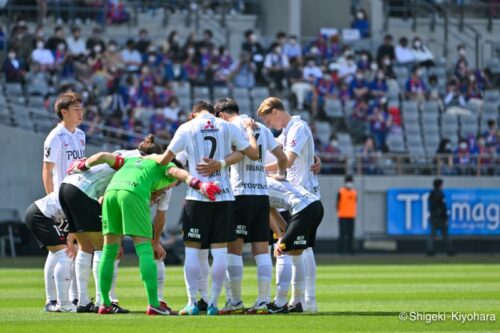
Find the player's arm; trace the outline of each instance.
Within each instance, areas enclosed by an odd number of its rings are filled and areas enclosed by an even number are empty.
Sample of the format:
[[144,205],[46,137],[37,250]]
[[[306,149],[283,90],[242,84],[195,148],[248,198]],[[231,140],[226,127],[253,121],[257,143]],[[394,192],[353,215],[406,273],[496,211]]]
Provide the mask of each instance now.
[[270,228],[273,232],[275,234],[280,238],[283,236],[283,233],[286,229],[287,224],[283,218],[275,208],[270,208]]
[[[248,156],[252,160],[257,160],[260,158],[259,153],[257,142],[253,133],[252,124],[251,122],[245,122],[246,129],[247,137],[243,136],[240,129],[233,124],[229,124],[229,132],[230,130],[232,140],[231,141],[232,145],[235,146],[237,151],[241,151],[244,155]],[[253,124],[255,123],[253,120]]]
[[53,176],[52,172],[54,168],[55,164],[55,163],[44,161],[43,163],[42,174],[42,178],[44,187],[47,194],[48,194],[54,191],[53,184]]
[[190,175],[186,170],[175,167],[172,167],[166,170],[166,176],[172,176],[184,182],[189,186],[194,189],[198,191],[204,196],[210,200],[215,201],[215,195],[221,193],[221,189],[216,183],[210,182],[203,182],[199,179]]
[[87,159],[74,160],[71,164],[67,171],[68,174],[77,172],[81,172],[86,171],[92,167],[97,165],[107,163],[112,169],[119,170],[123,166],[124,162],[124,158],[118,155],[111,153],[104,152],[100,152],[91,156]]
[[157,163],[161,165],[165,165],[172,161],[175,157],[175,154],[171,151],[167,149],[163,154],[153,154],[142,157],[145,159],[149,159],[153,160]]
[[166,253],[163,247],[160,242],[161,233],[162,233],[165,223],[166,214],[166,210],[157,209],[153,222],[154,237],[152,242],[155,258],[155,259],[160,260],[164,260]]
[[235,164],[239,162],[244,158],[244,154],[239,151],[234,151],[228,155],[222,160],[219,161],[203,157],[203,163],[198,163],[196,167],[196,171],[201,175],[205,177],[209,176],[210,174],[228,166]]
[[315,174],[319,174],[321,170],[321,160],[318,155],[314,155],[314,161],[312,165],[311,166],[310,170]]
[[155,160],[158,164],[162,165],[166,165],[172,161],[178,153],[183,152],[186,148],[186,144],[189,140],[188,141],[190,133],[186,130],[185,123],[179,127],[167,148],[163,154],[152,154],[143,158],[151,159]]
[[278,145],[270,152],[276,157],[277,161],[277,165],[278,175],[281,177],[285,177],[287,166],[288,168],[288,160],[287,155],[283,152],[282,148]]

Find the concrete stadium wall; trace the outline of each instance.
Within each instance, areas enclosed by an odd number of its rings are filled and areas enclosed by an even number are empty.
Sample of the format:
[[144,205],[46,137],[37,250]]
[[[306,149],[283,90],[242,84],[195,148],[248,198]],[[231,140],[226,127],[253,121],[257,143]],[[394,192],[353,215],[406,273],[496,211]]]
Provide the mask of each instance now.
[[[27,207],[35,200],[45,195],[41,178],[43,144],[46,134],[39,134],[15,128],[0,125],[0,142],[2,161],[0,169],[0,208],[16,208],[22,215]],[[411,177],[407,176],[397,177],[355,177],[355,186],[359,193],[358,216],[356,223],[356,238],[361,239],[369,238],[374,235],[383,236],[386,232],[386,190],[390,188],[430,188],[434,177]],[[318,239],[329,239],[336,238],[338,234],[337,220],[335,210],[336,192],[343,182],[343,178],[336,176],[321,176],[320,181],[322,200],[325,210],[325,216],[318,232]],[[500,188],[500,178],[487,177],[480,178],[445,177],[445,188]],[[169,228],[173,228],[179,219],[185,195],[186,187],[183,185],[173,192],[167,219]],[[98,151],[97,147],[87,146],[87,156]]]

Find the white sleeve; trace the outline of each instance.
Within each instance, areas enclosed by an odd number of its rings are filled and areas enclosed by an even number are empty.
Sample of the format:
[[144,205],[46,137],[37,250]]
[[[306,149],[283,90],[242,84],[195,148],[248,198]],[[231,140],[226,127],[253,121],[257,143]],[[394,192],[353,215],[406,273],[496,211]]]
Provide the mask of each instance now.
[[290,151],[296,153],[294,154],[300,155],[301,151],[309,136],[304,125],[301,126],[296,126],[292,127],[287,135],[287,140],[285,150],[286,152]]
[[179,161],[185,168],[187,165],[188,159],[188,155],[185,150],[177,154],[176,155],[176,160]]
[[182,125],[176,132],[169,145],[167,149],[168,150],[169,150],[176,155],[185,149],[187,142],[187,135],[186,137],[187,132],[185,129],[185,125]]
[[168,189],[160,198],[160,199],[157,205],[157,210],[166,211],[167,211],[168,207],[169,207],[169,203],[171,196],[172,189]]
[[231,123],[228,123],[228,129],[230,133],[231,140],[231,144],[235,146],[237,151],[242,151],[248,148],[250,145],[247,137],[243,131],[235,125]]
[[44,157],[43,161],[48,162],[57,163],[59,158],[60,158],[61,148],[61,144],[59,138],[55,135],[49,135],[46,139],[44,143]]

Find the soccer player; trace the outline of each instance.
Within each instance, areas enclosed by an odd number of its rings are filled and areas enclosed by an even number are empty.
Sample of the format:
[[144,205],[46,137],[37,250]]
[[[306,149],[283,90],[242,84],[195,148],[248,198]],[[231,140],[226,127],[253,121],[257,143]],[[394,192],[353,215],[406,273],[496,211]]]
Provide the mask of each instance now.
[[256,123],[246,115],[240,115],[238,104],[229,97],[216,102],[215,109],[221,118],[235,124],[246,135],[255,137],[259,150],[259,159],[254,161],[247,157],[231,167],[231,186],[235,196],[234,209],[234,215],[236,219],[236,240],[228,244],[228,260],[227,271],[231,293],[230,301],[219,313],[224,314],[235,314],[244,313],[245,308],[241,298],[243,271],[242,249],[245,242],[250,242],[252,246],[252,253],[255,259],[257,267],[258,297],[255,303],[246,313],[253,314],[267,314],[267,298],[272,277],[272,262],[268,251],[269,231],[269,200],[263,155],[269,151],[275,156],[278,162],[278,173],[284,180],[286,169],[286,157],[281,148],[274,138],[270,130],[260,123]]
[[[273,97],[269,97],[262,102],[258,109],[257,113],[268,127],[271,127],[277,130],[282,130],[281,139],[283,143],[283,148],[288,159],[287,180],[296,185],[304,187],[306,190],[320,198],[320,190],[317,177],[311,169],[315,161],[314,151],[314,140],[310,129],[307,123],[299,118],[301,116],[292,116],[285,110],[281,101],[277,98]],[[303,257],[293,257],[293,263],[294,269],[303,270],[296,267],[305,265],[306,275],[305,280],[305,303],[302,307],[303,297],[297,299],[293,297],[290,302],[291,309],[295,312],[303,312],[303,310],[310,312],[317,312],[316,295],[316,264],[312,247],[304,251]],[[293,274],[292,288],[301,288],[303,282],[294,280],[298,275]],[[270,166],[271,171],[274,166]]]
[[[49,134],[44,143],[44,153],[42,177],[45,190],[47,194],[55,192],[57,197],[57,192],[62,181],[66,175],[66,171],[71,162],[84,156],[85,146],[85,135],[83,131],[77,128],[81,123],[83,119],[84,109],[82,105],[82,99],[80,95],[74,92],[67,92],[59,95],[55,102],[55,110],[57,115],[61,121]],[[56,310],[56,289],[54,281],[54,270],[56,263],[56,259],[52,251],[49,251],[44,268],[45,284],[47,296],[46,311],[51,312]],[[77,296],[76,287],[76,283],[72,283],[70,298],[76,301]],[[42,212],[46,210],[45,201],[39,201],[38,206]],[[68,234],[68,243],[74,242],[74,236]],[[89,253],[88,247],[78,252],[84,252]]]
[[70,302],[68,292],[70,287],[72,258],[75,256],[75,250],[72,244],[67,243],[68,225],[61,208],[55,192],[51,192],[43,198],[36,201],[30,205],[25,214],[25,221],[27,226],[33,234],[41,248],[46,248],[49,252],[49,257],[54,267],[52,272],[56,291],[55,294],[50,294],[47,288],[47,303],[45,309],[50,312],[76,312],[76,305]]
[[[93,272],[96,286],[99,286],[98,277],[98,269],[103,247],[102,222],[101,223],[102,207],[99,200],[103,195],[116,170],[106,164],[102,164],[91,168],[88,172],[81,174],[72,174],[65,177],[60,187],[59,196],[60,203],[69,223],[69,232],[74,233],[77,240],[84,243],[89,239],[93,252]],[[88,294],[88,283],[92,262],[92,253],[83,252],[79,259],[90,257],[86,260],[77,260],[77,265],[80,269],[77,278],[79,305],[76,312],[97,312],[98,308],[101,303],[101,296],[97,287],[96,288],[96,304],[90,301]],[[154,142],[154,136],[149,135],[138,145],[138,149],[126,151],[120,151],[114,152],[122,157],[135,157],[164,152],[160,144]],[[114,290],[119,260],[116,260],[113,281],[113,286],[111,290],[112,304],[114,313],[126,313],[129,311],[118,306]],[[80,163],[79,159],[74,163]]]
[[[288,291],[292,274],[296,275],[295,281],[302,282],[292,290],[292,298],[299,299],[303,293],[301,289],[305,278],[305,270],[303,265],[295,265],[292,271],[292,264],[295,258],[301,258],[303,251],[308,248],[313,248],[315,244],[316,231],[323,218],[324,210],[319,197],[309,192],[302,187],[287,181],[280,181],[268,176],[267,181],[269,189],[269,195],[271,210],[271,219],[270,224],[273,231],[278,237],[278,241],[275,248],[275,256],[277,257],[276,268],[276,277],[277,288],[275,300],[270,305],[268,311],[273,314],[278,313],[299,312],[294,310],[295,306],[288,306]],[[278,208],[287,209],[291,215],[290,222],[283,233],[285,223],[280,214],[277,210]]]
[[154,253],[151,241],[153,237],[149,206],[152,192],[167,189],[177,185],[177,180],[185,181],[191,187],[209,200],[215,200],[215,195],[221,193],[221,189],[215,184],[211,182],[205,182],[193,177],[186,171],[176,167],[174,163],[163,166],[149,159],[137,158],[123,158],[117,155],[108,153],[99,153],[75,165],[72,171],[86,171],[92,166],[105,163],[119,170],[114,175],[105,192],[103,207],[103,229],[104,239],[103,254],[99,267],[99,284],[102,300],[99,310],[99,314],[109,314],[114,313],[109,295],[114,267],[114,261],[118,253],[119,243],[123,235],[130,235],[134,241],[136,252],[139,258],[139,266],[142,278],[147,292],[148,300],[147,315],[171,315],[169,309],[163,307],[159,304],[157,289],[157,267],[154,261]]
[[[188,189],[182,218],[185,244],[185,260],[184,269],[188,300],[186,307],[180,311],[179,315],[199,315],[199,310],[196,300],[200,275],[200,249],[210,247],[213,259],[211,296],[206,315],[218,315],[217,302],[226,273],[227,259],[227,243],[235,239],[234,230],[233,195],[226,167],[228,160],[224,158],[232,151],[232,147],[254,160],[259,158],[257,145],[253,136],[249,140],[238,127],[215,116],[215,111],[213,105],[204,101],[198,101],[193,107],[193,119],[179,127],[165,153],[155,159],[162,164],[167,163],[178,153],[185,150],[189,157],[189,170],[191,174],[203,180],[217,181],[220,185],[222,194],[218,196],[215,203],[210,202],[196,191]],[[216,160],[220,162],[221,168],[207,177],[200,175],[196,169],[197,165],[204,164],[210,160]]]

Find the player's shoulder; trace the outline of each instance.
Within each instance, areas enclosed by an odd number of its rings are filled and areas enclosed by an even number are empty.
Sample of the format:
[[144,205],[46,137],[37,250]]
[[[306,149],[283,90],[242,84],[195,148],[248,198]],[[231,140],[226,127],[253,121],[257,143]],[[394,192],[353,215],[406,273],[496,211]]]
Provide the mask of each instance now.
[[58,124],[50,131],[45,140],[45,142],[50,142],[56,139],[58,139],[62,136],[64,132],[62,131],[63,127]]
[[79,136],[84,136],[85,138],[85,133],[82,129],[78,128],[76,128],[75,133],[75,134]]

